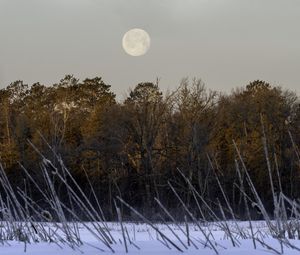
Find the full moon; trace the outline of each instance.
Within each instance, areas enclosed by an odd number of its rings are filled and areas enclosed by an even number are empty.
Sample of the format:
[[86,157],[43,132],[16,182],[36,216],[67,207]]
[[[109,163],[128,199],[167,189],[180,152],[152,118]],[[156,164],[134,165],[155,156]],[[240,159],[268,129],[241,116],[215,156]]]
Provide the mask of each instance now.
[[145,30],[136,28],[130,30],[124,34],[122,41],[122,46],[126,53],[132,56],[141,56],[145,54],[149,49],[151,40],[149,35]]

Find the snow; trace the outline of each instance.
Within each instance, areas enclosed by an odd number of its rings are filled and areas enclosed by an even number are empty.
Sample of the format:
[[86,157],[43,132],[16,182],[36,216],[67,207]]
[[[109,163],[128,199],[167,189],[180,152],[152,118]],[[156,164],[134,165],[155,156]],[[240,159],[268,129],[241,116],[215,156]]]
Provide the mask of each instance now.
[[[7,255],[18,255],[23,254],[25,250],[27,255],[78,255],[83,253],[88,255],[99,254],[111,254],[113,253],[100,242],[82,225],[80,225],[80,236],[84,244],[78,247],[74,250],[66,245],[59,246],[53,243],[34,243],[25,245],[23,242],[9,241],[3,244],[0,243],[0,254]],[[130,239],[135,245],[130,244],[127,238],[129,255],[141,254],[146,255],[150,254],[161,255],[168,255],[183,254],[172,247],[168,248],[163,243],[162,239],[153,228],[145,224],[129,223],[123,223],[128,231],[128,235]],[[276,254],[276,252],[264,247],[257,242],[257,249],[253,249],[253,243],[252,239],[243,239],[237,236],[239,242],[239,247],[233,247],[232,243],[228,237],[219,227],[215,222],[203,227],[207,234],[211,231],[213,238],[210,238],[215,244],[220,255],[257,255]],[[160,224],[154,225],[179,246],[184,252],[184,254],[195,255],[193,254],[210,255],[216,254],[213,249],[203,245],[198,240],[202,239],[204,241],[205,239],[198,227],[193,224],[189,224],[190,235],[192,240],[198,247],[198,250],[192,245],[186,249],[175,237],[171,232],[166,225]],[[268,230],[265,223],[261,221],[259,222],[254,222],[254,229],[257,235],[261,235],[261,239],[269,246],[281,253],[281,246],[278,240],[272,238],[267,234]],[[116,254],[126,254],[122,235],[120,223],[111,222],[107,223],[112,235],[117,242],[112,246]],[[187,238],[175,224],[169,224],[172,229],[180,238],[187,247]],[[292,255],[300,252],[294,249],[283,246],[284,254]],[[237,225],[247,231],[248,226],[248,222],[239,222]],[[297,247],[300,247],[300,240],[288,240]],[[182,223],[181,228],[185,230],[185,225]],[[104,252],[98,250],[102,248]],[[234,225],[232,222],[232,229]]]

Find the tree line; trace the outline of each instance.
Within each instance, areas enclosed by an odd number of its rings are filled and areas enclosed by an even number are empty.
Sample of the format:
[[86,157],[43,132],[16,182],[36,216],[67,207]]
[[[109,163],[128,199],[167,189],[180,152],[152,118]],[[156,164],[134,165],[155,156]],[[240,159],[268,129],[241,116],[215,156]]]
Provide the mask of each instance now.
[[[28,169],[36,182],[42,182],[43,178],[40,168],[41,154],[59,166],[57,154],[76,179],[83,190],[90,196],[92,186],[104,209],[105,215],[111,220],[114,216],[114,199],[117,195],[146,214],[155,218],[156,206],[152,198],[157,197],[176,215],[180,216],[182,210],[167,183],[172,182],[187,205],[192,210],[196,208],[191,191],[182,178],[178,169],[193,183],[200,195],[214,207],[217,197],[222,201],[222,195],[216,180],[221,183],[235,212],[243,219],[244,211],[241,193],[238,189],[239,178],[235,170],[237,154],[233,143],[237,145],[257,189],[268,209],[272,212],[272,195],[267,167],[268,161],[274,174],[278,173],[278,178],[274,178],[274,188],[278,191],[281,186],[285,194],[294,199],[298,199],[300,195],[300,161],[298,147],[300,139],[300,106],[297,94],[281,87],[273,86],[266,82],[258,80],[225,94],[207,89],[202,80],[185,78],[175,90],[164,93],[160,90],[158,83],[146,82],[140,83],[135,86],[124,101],[118,102],[110,86],[99,77],[81,81],[70,75],[66,75],[59,83],[49,86],[38,83],[28,86],[21,81],[17,81],[0,90],[0,161],[15,189],[26,186],[26,177],[21,168]],[[61,200],[68,199],[54,173],[52,177]],[[32,187],[26,187],[34,200],[38,202],[41,198],[39,192]],[[251,210],[255,216],[255,208]]]

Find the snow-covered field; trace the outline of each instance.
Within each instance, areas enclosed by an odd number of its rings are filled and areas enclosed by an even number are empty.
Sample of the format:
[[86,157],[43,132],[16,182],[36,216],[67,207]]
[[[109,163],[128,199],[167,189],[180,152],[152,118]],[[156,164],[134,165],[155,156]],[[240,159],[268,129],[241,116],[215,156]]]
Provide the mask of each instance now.
[[[254,249],[252,238],[244,239],[239,233],[239,229],[246,233],[250,233],[249,222],[231,223],[232,234],[231,238],[220,226],[220,223],[211,223],[200,226],[204,232],[203,234],[199,227],[193,224],[189,224],[188,228],[190,239],[190,243],[188,246],[188,239],[186,233],[187,228],[185,224],[167,224],[169,225],[159,224],[154,225],[158,229],[186,254],[200,254],[207,255],[212,254],[249,255],[255,254],[259,255],[266,254],[279,254],[283,252],[285,254],[300,254],[300,240],[279,241],[269,236],[267,225],[263,221],[253,222],[255,235],[260,240],[255,242],[258,248]],[[27,255],[53,255],[94,254],[114,254],[126,254],[123,233],[124,233],[128,249],[128,254],[154,254],[158,255],[179,254],[183,253],[176,249],[170,242],[166,240],[152,227],[146,224],[130,223],[123,224],[123,232],[119,223],[106,223],[115,242],[111,246],[113,251],[108,248],[95,237],[84,225],[80,224],[78,228],[81,240],[83,244],[73,249],[67,244],[59,243],[58,244],[41,242],[29,244],[22,242],[10,241],[0,244],[0,254],[7,255],[17,255],[22,254],[26,251]],[[216,250],[212,249],[211,245],[206,240],[205,235],[208,236]],[[45,228],[49,228],[49,223],[45,223]],[[94,227],[90,224],[86,224],[91,228]],[[56,229],[54,225],[50,228]],[[285,243],[289,241],[291,245]],[[232,240],[235,244],[234,248]]]
[[[29,196],[26,191],[19,190],[15,192],[0,165],[0,183],[5,193],[0,196],[0,211],[1,215],[0,228],[0,255],[19,255],[25,252],[29,255],[118,254],[148,254],[163,255],[172,254],[233,255],[296,254],[300,254],[300,205],[296,201],[289,198],[282,193],[277,197],[274,190],[274,216],[270,217],[258,194],[246,169],[244,170],[251,193],[249,195],[242,191],[249,221],[228,220],[228,218],[237,219],[219,181],[218,183],[226,204],[224,208],[218,200],[219,211],[215,212],[193,186],[187,177],[180,172],[192,192],[202,217],[198,218],[192,214],[174,187],[169,183],[171,189],[181,205],[184,221],[190,221],[190,223],[178,223],[171,214],[157,198],[153,198],[162,210],[161,224],[154,224],[120,197],[116,197],[115,207],[119,222],[106,222],[103,212],[92,187],[97,206],[93,206],[88,196],[84,193],[71,174],[62,163],[63,175],[58,171],[50,161],[44,158],[42,168],[46,184],[49,190],[39,186],[28,172],[24,170],[31,182],[43,197],[43,201],[52,212],[46,210]],[[55,168],[54,176],[60,179],[65,186],[69,198],[72,203],[69,205],[60,200],[49,172],[53,174]],[[120,205],[124,206],[144,223],[122,223],[123,217]],[[251,221],[251,216],[249,210],[249,203],[259,211],[266,221]],[[200,204],[207,210],[207,215],[203,214]],[[214,221],[209,222],[207,216]],[[17,196],[21,199],[22,203],[18,201]],[[51,165],[51,170],[47,169]]]

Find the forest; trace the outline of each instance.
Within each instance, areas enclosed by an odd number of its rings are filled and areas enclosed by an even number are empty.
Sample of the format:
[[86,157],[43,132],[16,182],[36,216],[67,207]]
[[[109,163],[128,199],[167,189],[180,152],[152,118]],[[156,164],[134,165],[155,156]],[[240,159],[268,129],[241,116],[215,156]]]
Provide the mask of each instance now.
[[[226,94],[208,89],[200,79],[184,78],[174,90],[163,93],[159,87],[159,82],[142,82],[133,87],[125,100],[118,101],[110,86],[99,77],[85,79],[81,81],[72,75],[66,75],[59,83],[48,86],[38,83],[29,86],[22,81],[17,81],[0,90],[0,162],[14,188],[25,189],[36,202],[43,206],[40,192],[28,183],[27,176],[22,169],[26,169],[38,184],[42,186],[44,180],[41,164],[43,157],[47,158],[59,169],[63,163],[72,174],[81,188],[90,198],[92,203],[97,203],[92,195],[92,189],[100,202],[107,220],[115,219],[114,198],[119,196],[147,216],[155,220],[158,208],[153,198],[158,198],[177,218],[182,217],[182,210],[168,183],[172,183],[190,210],[196,213],[196,205],[192,197],[193,193],[180,174],[183,173],[213,209],[217,204],[217,199],[225,203],[220,186],[222,186],[234,211],[242,219],[246,217],[242,194],[239,189],[239,178],[236,168],[239,163],[237,149],[243,159],[255,186],[268,212],[272,215],[273,205],[271,184],[276,192],[280,190],[292,199],[300,199],[300,160],[298,146],[300,142],[300,103],[298,95],[294,92],[259,80],[241,86]],[[53,173],[52,179],[60,199],[68,204],[68,198],[64,187]],[[260,215],[254,206],[250,208],[252,217],[259,219]],[[269,181],[268,168],[272,170],[273,184]],[[134,219],[129,210],[123,214],[129,219]]]

